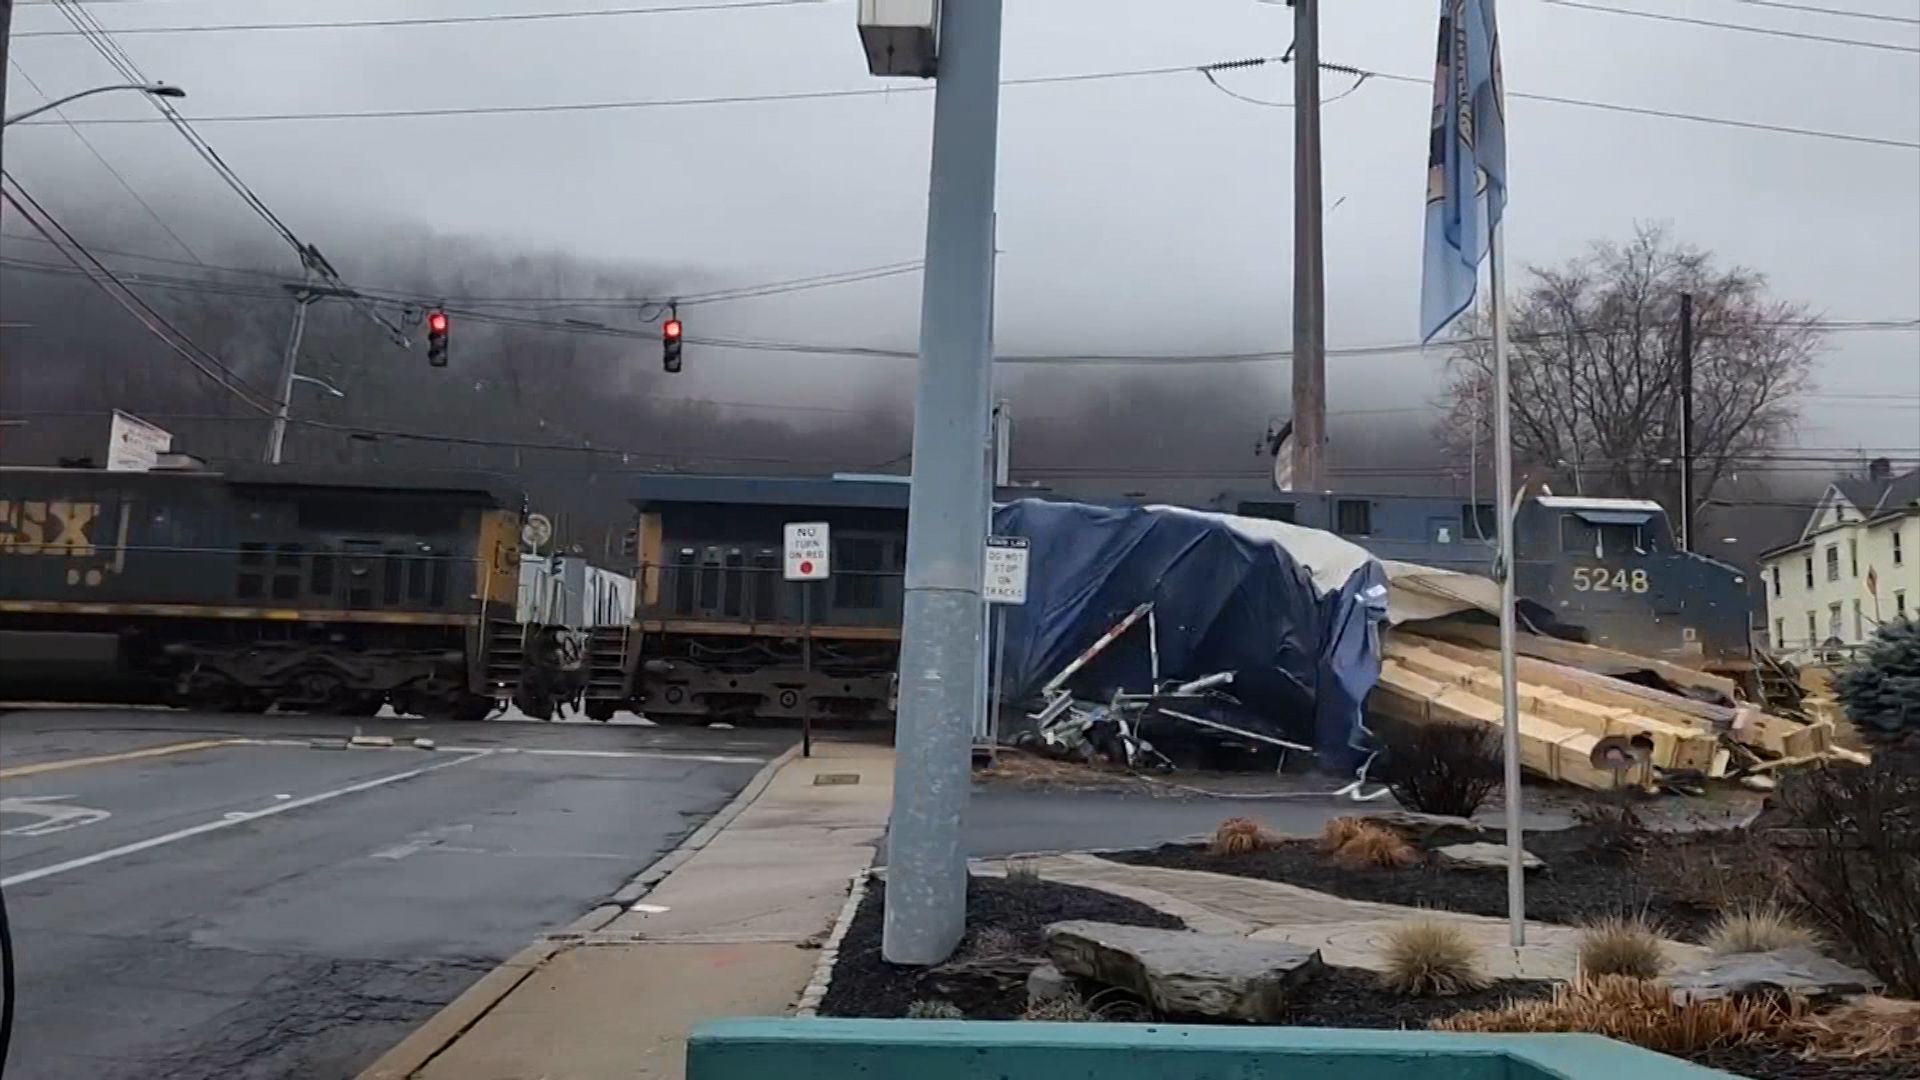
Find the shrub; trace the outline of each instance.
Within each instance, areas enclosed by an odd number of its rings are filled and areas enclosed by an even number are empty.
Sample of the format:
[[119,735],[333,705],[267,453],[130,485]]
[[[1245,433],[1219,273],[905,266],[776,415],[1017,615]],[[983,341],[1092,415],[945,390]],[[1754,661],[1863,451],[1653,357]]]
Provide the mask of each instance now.
[[1797,921],[1791,913],[1775,905],[1764,904],[1735,911],[1721,917],[1710,929],[1703,944],[1716,956],[1767,952],[1787,948],[1818,948],[1821,942],[1818,934]]
[[1018,955],[1021,951],[1018,935],[1003,927],[989,926],[981,928],[970,935],[965,952],[969,957],[982,959]]
[[1397,993],[1410,996],[1450,996],[1484,987],[1488,984],[1477,968],[1477,947],[1468,933],[1458,924],[1428,917],[1397,925],[1387,933],[1383,953],[1387,969],[1382,980],[1387,988]]
[[1592,923],[1581,933],[1578,953],[1579,969],[1585,977],[1619,976],[1634,979],[1651,980],[1657,978],[1667,965],[1661,936],[1657,926],[1643,916],[1611,916]]
[[1863,740],[1880,752],[1920,754],[1920,621],[1900,619],[1883,623],[1866,648],[1833,681],[1834,692]]
[[1007,860],[1005,878],[1008,884],[1014,886],[1029,886],[1041,883],[1042,876],[1037,862],[1030,858],[1018,858]]
[[1219,856],[1239,855],[1272,849],[1278,845],[1278,837],[1253,820],[1243,817],[1235,817],[1222,822],[1217,828],[1209,849],[1212,854]]
[[1020,1018],[1027,1021],[1048,1022],[1096,1022],[1101,1018],[1088,1008],[1077,993],[1069,991],[1061,996],[1029,1004]]
[[1398,729],[1386,747],[1386,751],[1373,776],[1390,787],[1396,799],[1410,811],[1470,818],[1502,783],[1502,764],[1498,733],[1494,728],[1461,723],[1410,724]]
[[1810,842],[1784,851],[1788,885],[1803,905],[1826,923],[1836,937],[1897,995],[1920,996],[1920,774],[1894,757],[1884,757],[1865,767],[1838,764],[1798,771],[1783,782],[1775,794],[1789,824],[1809,834]]
[[1499,1008],[1467,1012],[1431,1022],[1435,1030],[1481,1033],[1541,1033],[1584,1032],[1602,1035],[1668,1054],[1684,1057],[1758,1038],[1773,1038],[1788,1033],[1810,1013],[1802,999],[1730,998],[1676,1005],[1666,984],[1618,976],[1585,977],[1571,986],[1558,988],[1550,1000],[1509,1003]]
[[1358,832],[1366,827],[1367,823],[1361,818],[1350,816],[1343,816],[1328,820],[1325,824],[1318,845],[1319,850],[1324,854],[1332,855],[1346,845]]
[[1362,822],[1353,830],[1345,843],[1332,854],[1337,863],[1351,868],[1374,867],[1393,869],[1411,866],[1421,862],[1420,851],[1393,829],[1369,822]]
[[965,1014],[957,1007],[949,1002],[937,1000],[916,1000],[909,1005],[905,1015],[907,1019],[938,1020],[954,1020],[965,1019]]

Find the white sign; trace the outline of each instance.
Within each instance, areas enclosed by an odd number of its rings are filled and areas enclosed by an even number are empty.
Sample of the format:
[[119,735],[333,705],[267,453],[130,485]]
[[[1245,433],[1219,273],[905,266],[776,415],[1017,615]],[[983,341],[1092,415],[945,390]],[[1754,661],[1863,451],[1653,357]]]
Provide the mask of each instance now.
[[820,580],[830,577],[830,526],[824,522],[786,523],[784,527],[784,578],[791,581]]
[[536,513],[529,516],[524,523],[521,532],[522,540],[537,554],[540,548],[551,540],[553,533],[552,521],[544,515]]
[[1023,605],[1026,599],[1030,548],[1030,541],[1025,537],[989,536],[986,540],[983,597],[987,603]]
[[131,415],[116,409],[112,414],[106,463],[107,471],[150,471],[158,462],[159,455],[170,451],[172,435],[167,431]]

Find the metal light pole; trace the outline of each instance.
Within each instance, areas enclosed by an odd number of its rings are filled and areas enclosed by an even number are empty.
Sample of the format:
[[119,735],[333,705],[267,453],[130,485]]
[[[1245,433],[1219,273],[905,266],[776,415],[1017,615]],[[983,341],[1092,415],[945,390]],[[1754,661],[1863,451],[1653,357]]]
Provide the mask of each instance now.
[[1295,146],[1293,332],[1292,381],[1293,417],[1293,488],[1314,493],[1326,489],[1325,464],[1325,317],[1319,60],[1318,55],[1318,0],[1291,0],[1294,6],[1294,102]]
[[961,822],[968,795],[971,732],[984,653],[982,587],[986,487],[982,475],[981,439],[989,420],[990,316],[1002,0],[948,0],[939,9],[937,74],[914,439],[893,802],[882,956],[894,964],[931,965],[949,957],[964,932],[966,874]]
[[298,381],[313,382],[337,397],[347,396],[332,385],[298,373],[297,364],[309,307],[320,300],[330,298],[358,299],[360,294],[345,287],[311,284],[313,268],[310,262],[305,271],[305,284],[284,286],[294,298],[295,310],[276,385],[275,409],[262,459],[268,464],[281,464],[286,430],[289,422],[293,384]]
[[98,94],[116,91],[137,91],[158,97],[183,98],[187,95],[181,88],[161,83],[128,83],[100,86],[73,93],[5,118],[0,126],[7,126],[60,107],[73,101]]

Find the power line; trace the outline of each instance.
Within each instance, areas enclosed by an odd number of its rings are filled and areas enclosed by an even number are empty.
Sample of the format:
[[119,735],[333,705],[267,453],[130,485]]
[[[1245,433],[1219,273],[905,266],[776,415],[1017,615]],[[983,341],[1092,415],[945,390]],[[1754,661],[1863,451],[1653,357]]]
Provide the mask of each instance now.
[[1920,54],[1920,46],[1829,36],[1789,30],[1756,26],[1614,7],[1571,0],[1541,0],[1542,3],[1560,7],[1746,33],[1868,49]]
[[59,246],[90,279],[200,373],[258,412],[269,414],[273,411],[264,398],[215,354],[199,346],[135,294],[103,263],[96,258],[8,173],[0,173],[11,189],[0,191],[6,202]]
[[[202,123],[241,123],[361,120],[610,111],[834,100],[932,92],[932,87],[916,83],[899,87],[872,87],[691,97],[501,106],[467,106],[349,111],[320,111],[216,115],[196,118]],[[1741,129],[1920,151],[1920,142],[1626,105],[1615,103],[1509,90],[1506,97],[1591,109]],[[1002,81],[1005,86],[1045,85],[1194,73],[1247,65],[1247,61],[1015,78]],[[1431,76],[1416,76],[1323,63],[1322,70],[1431,88]],[[140,118],[100,117],[73,120],[77,124],[142,124],[156,121]],[[51,122],[30,120],[15,126],[28,127]],[[1282,62],[1281,57],[1268,57],[1250,63]]]
[[[168,237],[187,254],[195,265],[205,265],[193,249],[154,209],[132,186],[125,177],[78,128],[68,121],[67,125],[73,135]],[[11,66],[43,99],[51,102],[52,98],[16,60],[10,60]],[[64,121],[68,120],[64,109],[54,109],[54,115]]]
[[[130,35],[332,30],[340,30],[568,20],[806,6],[818,6],[827,0],[733,0],[729,2],[695,4],[689,3],[632,8],[513,13],[466,16],[437,16],[358,20],[335,20],[268,23],[127,27],[110,28],[114,34]],[[74,36],[78,31],[16,31],[16,38]]]
[[1760,7],[1797,11],[1832,16],[1915,25],[1920,25],[1920,18],[1874,13],[1804,4],[1785,2],[1781,0],[1734,0],[1734,2]]

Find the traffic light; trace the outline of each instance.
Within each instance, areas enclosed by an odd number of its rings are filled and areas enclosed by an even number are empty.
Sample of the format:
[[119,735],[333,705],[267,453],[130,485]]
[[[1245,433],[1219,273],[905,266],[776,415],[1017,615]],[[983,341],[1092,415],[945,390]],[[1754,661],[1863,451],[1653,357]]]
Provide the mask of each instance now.
[[445,367],[448,363],[448,338],[449,320],[447,314],[442,310],[437,308],[430,311],[426,318],[428,333],[428,357],[430,365],[436,367]]
[[681,353],[683,341],[683,326],[676,313],[671,313],[662,325],[663,366],[666,373],[680,373],[682,366]]

